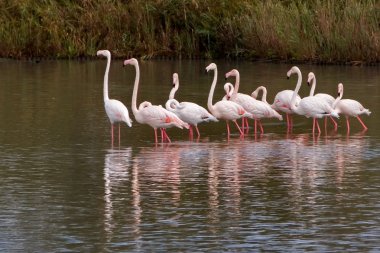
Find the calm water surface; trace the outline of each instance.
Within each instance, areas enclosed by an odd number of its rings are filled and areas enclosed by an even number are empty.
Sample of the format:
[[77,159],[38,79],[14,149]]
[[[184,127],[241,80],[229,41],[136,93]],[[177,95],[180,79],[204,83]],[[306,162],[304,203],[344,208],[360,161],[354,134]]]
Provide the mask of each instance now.
[[[199,140],[190,141],[186,131],[175,129],[167,130],[174,143],[154,145],[152,128],[134,122],[132,129],[123,124],[121,131],[121,146],[111,148],[110,126],[103,107],[102,86],[105,60],[88,62],[66,61],[45,61],[38,64],[2,60],[0,64],[0,252],[246,252],[267,251],[290,252],[312,251],[319,252],[380,252],[380,133],[378,112],[380,108],[380,67],[353,67],[300,65],[305,80],[309,71],[315,71],[317,78],[317,91],[335,95],[339,81],[345,84],[345,97],[357,99],[373,112],[370,117],[362,116],[370,130],[363,132],[357,120],[352,120],[351,133],[346,135],[344,118],[339,119],[339,131],[333,132],[331,126],[319,136],[311,135],[311,120],[296,116],[294,132],[287,135],[285,123],[274,120],[264,120],[266,134],[259,136],[250,135],[241,140],[233,127],[233,136],[227,141],[224,122],[199,125],[202,136]],[[210,62],[198,61],[150,61],[140,63],[142,73],[138,102],[149,101],[155,104],[165,104],[172,85],[172,72],[179,72],[180,88],[176,95],[179,101],[193,101],[205,106],[213,74],[204,74],[204,68]],[[276,92],[285,89],[295,89],[296,77],[286,80],[285,75],[291,65],[268,64],[218,61],[219,79],[214,100],[223,97],[224,73],[233,68],[239,68],[241,76],[241,92],[250,94],[260,84],[268,87],[268,100],[272,102]],[[124,102],[129,109],[135,73],[131,65],[123,69],[121,60],[111,64],[110,79],[110,96]],[[300,91],[302,96],[308,94],[309,88],[305,84]]]

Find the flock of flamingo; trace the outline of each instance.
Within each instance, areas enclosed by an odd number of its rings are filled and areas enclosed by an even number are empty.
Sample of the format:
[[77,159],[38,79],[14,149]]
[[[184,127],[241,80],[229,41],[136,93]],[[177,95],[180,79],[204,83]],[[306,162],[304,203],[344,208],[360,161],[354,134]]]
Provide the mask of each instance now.
[[[346,116],[347,131],[350,131],[349,117],[356,117],[365,131],[367,127],[359,116],[365,114],[370,115],[370,111],[357,101],[350,99],[343,99],[343,83],[338,83],[338,97],[334,98],[330,95],[322,93],[314,94],[316,83],[316,77],[311,71],[308,76],[308,85],[312,84],[309,96],[301,98],[298,94],[302,81],[302,75],[300,69],[294,65],[287,73],[288,80],[295,73],[298,77],[297,84],[295,90],[284,90],[277,93],[271,106],[266,100],[266,89],[263,85],[259,87],[250,95],[238,93],[240,78],[238,70],[234,69],[225,74],[226,79],[230,77],[235,77],[235,86],[228,82],[223,86],[226,93],[223,99],[213,104],[213,96],[217,81],[217,64],[212,63],[206,67],[206,72],[215,71],[207,103],[208,111],[200,105],[190,102],[179,102],[174,98],[179,86],[179,80],[177,72],[173,74],[173,87],[164,108],[160,105],[154,105],[144,100],[137,109],[137,96],[139,84],[140,72],[138,61],[134,57],[124,61],[124,66],[131,65],[135,66],[136,73],[132,98],[132,111],[137,123],[150,125],[154,130],[155,142],[158,143],[157,129],[160,129],[162,142],[171,142],[165,129],[175,127],[189,129],[190,138],[194,137],[193,126],[199,139],[200,133],[198,127],[198,123],[222,120],[226,121],[228,139],[230,135],[229,121],[233,121],[241,136],[248,133],[248,118],[254,119],[254,133],[257,134],[257,126],[262,134],[264,131],[260,119],[265,118],[275,118],[283,120],[279,112],[286,113],[287,130],[291,131],[293,124],[292,114],[297,114],[313,119],[313,135],[317,129],[320,134],[321,132],[317,119],[325,117],[325,127],[329,116],[336,132],[338,123],[332,117],[339,118],[339,113]],[[123,103],[108,96],[108,77],[111,59],[111,53],[107,50],[99,50],[96,55],[108,58],[104,78],[104,85],[103,90],[105,110],[111,123],[111,131],[112,145],[114,140],[114,123],[119,123],[119,145],[120,143],[120,122],[125,122],[130,128],[132,124],[127,107]],[[257,99],[259,91],[263,91],[262,100]],[[237,123],[237,119],[242,119],[242,127]]]

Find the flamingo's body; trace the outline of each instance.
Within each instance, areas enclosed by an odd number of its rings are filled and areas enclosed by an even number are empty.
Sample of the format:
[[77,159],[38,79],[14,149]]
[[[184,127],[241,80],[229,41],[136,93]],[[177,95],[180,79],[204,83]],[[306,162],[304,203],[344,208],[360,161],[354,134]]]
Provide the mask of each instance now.
[[291,110],[300,115],[306,116],[307,118],[312,117],[313,119],[313,134],[315,131],[315,125],[316,123],[318,128],[319,134],[321,131],[318,123],[315,119],[320,118],[327,116],[333,116],[339,118],[338,114],[328,103],[323,100],[319,98],[314,96],[310,96],[302,98],[297,107],[296,104],[296,97],[301,86],[302,80],[302,76],[301,72],[298,67],[294,66],[287,73],[288,78],[295,73],[298,75],[298,79],[296,88],[293,94],[291,102]]
[[[255,121],[255,134],[257,131],[257,121],[259,121],[259,125],[262,133],[264,132],[260,119],[267,117],[271,114],[272,110],[267,104],[252,97],[246,94],[238,93],[240,82],[240,75],[238,70],[234,69],[224,75],[227,78],[233,76],[236,78],[234,87],[230,89],[232,93],[230,97],[230,100],[235,102],[241,105],[247,112],[251,113]],[[248,130],[248,123],[246,120],[245,125],[247,125]],[[243,127],[244,125],[244,119],[243,117]]]
[[[129,112],[125,105],[121,102],[117,100],[113,99],[109,99],[108,92],[108,78],[111,59],[111,55],[110,51],[106,50],[97,50],[97,56],[103,56],[107,58],[107,64],[104,77],[103,93],[105,110],[108,117],[111,123],[111,131],[112,145],[113,147],[114,136],[114,132],[113,127],[115,123],[125,122],[130,128],[132,126],[132,122],[129,116]],[[120,144],[120,123],[119,125],[119,146]]]
[[[249,95],[237,93],[241,95],[237,97],[244,98],[241,100],[246,102],[244,103],[243,103],[246,107],[243,106],[243,109],[247,107],[249,111],[253,116],[255,120],[255,134],[257,130],[257,121],[259,125],[262,133],[264,132],[261,122],[261,119],[266,118],[277,118],[282,121],[282,116],[273,109],[271,107],[268,103],[258,100],[257,100],[253,97],[249,97],[254,100],[254,102],[250,101],[244,97],[248,96]],[[231,98],[234,91],[234,86],[230,83],[226,83],[225,86],[225,91],[229,93],[222,99],[227,99]]]
[[212,84],[210,90],[208,100],[208,108],[212,115],[219,119],[226,119],[228,136],[229,138],[230,132],[228,121],[231,120],[235,123],[241,135],[245,135],[244,134],[237,123],[236,120],[244,117],[248,117],[252,118],[252,114],[246,112],[244,108],[240,105],[232,101],[227,100],[223,100],[219,101],[213,105],[212,103],[213,95],[215,88],[217,80],[217,67],[215,63],[212,63],[206,67],[206,71],[214,70],[214,76]]
[[349,99],[342,99],[343,95],[343,84],[339,82],[338,87],[338,93],[339,95],[336,99],[333,104],[333,108],[337,110],[340,113],[346,116],[347,131],[349,132],[350,130],[349,117],[356,117],[361,124],[364,130],[365,130],[369,129],[367,127],[361,119],[360,116],[361,115],[365,114],[369,116],[371,113],[368,109],[364,108],[364,106],[359,102],[355,100]]
[[270,107],[268,109],[269,113],[267,117],[270,118],[276,118],[280,120],[283,120],[282,114],[281,116],[277,111],[273,109],[269,103],[268,103],[266,99],[267,93],[267,89],[263,86],[261,86],[256,89],[256,90],[252,92],[251,96],[255,99],[257,99],[258,92],[261,90],[263,93],[261,101],[266,104],[266,105]]
[[[283,112],[286,114],[287,122],[287,128],[289,132],[292,129],[293,125],[292,113],[293,114],[295,113],[292,111],[290,106],[294,91],[292,90],[285,90],[278,92],[275,96],[273,104],[271,106],[274,110],[278,111]],[[300,101],[301,101],[301,97],[297,94],[295,98],[295,104],[297,107]]]
[[172,112],[176,114],[181,120],[189,124],[190,137],[194,136],[193,135],[191,126],[194,126],[196,129],[198,137],[199,139],[200,135],[199,130],[197,126],[199,123],[213,121],[219,121],[203,107],[191,102],[183,102],[179,103],[174,97],[175,93],[178,89],[179,85],[178,74],[174,72],[173,77],[173,84],[174,86],[171,91],[169,96],[169,100],[167,101],[165,106],[167,110]]
[[[314,95],[314,93],[316,86],[316,78],[314,73],[312,72],[311,71],[308,75],[308,79],[307,83],[310,87],[310,82],[312,82],[312,84],[309,96],[314,96],[327,102],[330,107],[332,107],[335,100],[335,98],[328,94],[324,93],[319,93]],[[330,115],[330,118],[334,125],[334,129],[337,130],[337,123]],[[327,117],[325,117],[325,128],[327,124]]]
[[153,128],[155,133],[155,142],[157,142],[157,128],[161,128],[161,136],[163,140],[165,139],[170,142],[170,140],[166,133],[165,129],[172,127],[177,127],[182,129],[183,127],[188,128],[188,125],[177,117],[174,113],[168,111],[161,106],[153,105],[149,102],[145,101],[140,104],[139,109],[137,109],[137,96],[140,74],[138,62],[135,58],[133,58],[124,61],[124,66],[129,64],[134,66],[136,70],[136,74],[133,92],[132,99],[132,111],[135,117],[136,121],[142,124],[147,124]]

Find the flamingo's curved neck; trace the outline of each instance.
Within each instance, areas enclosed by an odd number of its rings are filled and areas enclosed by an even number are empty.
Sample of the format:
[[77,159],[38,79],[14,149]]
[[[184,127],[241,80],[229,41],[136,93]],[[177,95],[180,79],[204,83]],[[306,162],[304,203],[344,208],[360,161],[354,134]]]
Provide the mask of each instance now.
[[[173,98],[174,99],[170,99],[166,102],[165,107],[168,111],[174,112],[176,111],[175,108],[179,107],[179,102]],[[171,106],[174,105],[174,108]]]
[[297,67],[296,71],[298,78],[297,85],[293,93],[291,100],[290,107],[291,105],[291,110],[297,111],[297,108],[295,104],[296,104],[296,99],[300,88],[302,83],[302,76],[301,72]]
[[258,96],[260,91],[262,91],[263,92],[261,101],[267,103],[266,97],[267,95],[267,89],[263,86],[261,86],[257,88],[253,93],[254,97],[256,97],[256,100]]
[[312,85],[309,96],[313,96],[315,91],[316,85],[316,77],[314,76],[312,80]]
[[233,95],[236,95],[238,92],[239,87],[240,83],[240,74],[236,69],[235,71],[235,75],[236,73],[235,78],[236,78],[235,80],[235,84],[234,88]]
[[342,98],[343,96],[343,86],[339,91],[339,95],[335,100],[332,105],[332,107],[334,110],[336,106]]
[[109,54],[107,57],[107,63],[105,72],[104,77],[103,93],[104,101],[105,102],[109,100],[108,89],[108,80],[110,65],[111,60],[111,56]]
[[210,90],[208,98],[208,102],[207,104],[208,108],[210,111],[210,112],[214,114],[214,107],[212,103],[213,97],[214,92],[217,80],[217,68],[215,68],[214,71],[214,76],[212,84]]
[[169,99],[174,99],[175,94],[179,87],[179,83],[178,78],[175,82],[175,85],[170,92],[169,97]]
[[133,113],[135,116],[136,117],[137,112],[138,114],[137,103],[137,95],[139,82],[140,76],[140,72],[138,63],[136,61],[136,64],[134,64],[136,71],[136,75],[135,79],[133,92],[132,99],[132,109]]

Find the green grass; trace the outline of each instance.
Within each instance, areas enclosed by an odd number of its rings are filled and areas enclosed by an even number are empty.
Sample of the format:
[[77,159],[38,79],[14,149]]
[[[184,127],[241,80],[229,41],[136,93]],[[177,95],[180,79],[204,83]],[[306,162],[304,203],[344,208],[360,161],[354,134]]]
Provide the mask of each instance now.
[[349,62],[376,63],[380,62],[380,1],[370,0],[317,0],[313,1],[285,0],[250,1],[246,0],[181,0],[83,0],[79,1],[65,0],[13,0],[0,2],[0,56],[16,58],[31,57],[47,57],[66,58],[94,56],[97,50],[107,48],[117,57],[133,57],[224,58],[268,59],[286,61],[305,61],[329,63],[345,63]]

